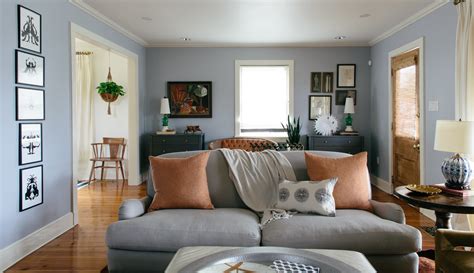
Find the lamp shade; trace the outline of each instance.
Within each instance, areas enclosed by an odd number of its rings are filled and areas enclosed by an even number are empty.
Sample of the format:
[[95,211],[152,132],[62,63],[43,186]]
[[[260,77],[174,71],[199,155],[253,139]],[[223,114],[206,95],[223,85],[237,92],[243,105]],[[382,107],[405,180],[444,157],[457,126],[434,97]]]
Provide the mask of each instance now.
[[474,154],[474,122],[468,121],[440,120],[438,120],[436,124],[435,142],[434,149],[440,151],[467,154]]
[[169,99],[165,97],[161,99],[160,115],[161,114],[170,114],[170,112]]
[[345,102],[344,113],[347,114],[353,114],[355,113],[354,106],[354,101],[352,97],[347,97]]

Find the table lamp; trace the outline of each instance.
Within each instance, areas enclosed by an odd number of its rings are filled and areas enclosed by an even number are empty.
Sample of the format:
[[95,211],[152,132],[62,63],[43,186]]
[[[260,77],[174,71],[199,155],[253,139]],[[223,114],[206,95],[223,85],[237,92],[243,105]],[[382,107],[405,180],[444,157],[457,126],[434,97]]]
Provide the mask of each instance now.
[[344,114],[347,114],[347,116],[345,119],[346,127],[345,131],[348,132],[353,132],[352,123],[352,118],[351,114],[353,114],[355,113],[354,106],[354,101],[352,97],[347,97],[345,101]]
[[161,114],[163,115],[162,122],[162,131],[166,131],[170,128],[168,128],[169,120],[168,116],[171,112],[170,113],[169,99],[166,97],[165,97],[161,99],[160,115]]
[[441,167],[441,170],[446,180],[445,184],[447,188],[466,190],[470,189],[470,183],[472,175],[472,164],[464,155],[474,154],[474,122],[468,121],[438,120],[436,124],[435,141],[434,149],[438,151],[452,152],[455,153],[452,157],[445,159]]

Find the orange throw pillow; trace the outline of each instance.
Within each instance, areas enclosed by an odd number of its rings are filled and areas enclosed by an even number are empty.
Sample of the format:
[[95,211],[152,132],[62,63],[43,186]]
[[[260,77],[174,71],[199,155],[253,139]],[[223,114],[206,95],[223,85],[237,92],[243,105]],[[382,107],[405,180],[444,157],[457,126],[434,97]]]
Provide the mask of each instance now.
[[149,211],[161,209],[213,209],[214,207],[210,198],[207,179],[206,167],[209,156],[209,152],[204,152],[197,155],[185,158],[175,158],[149,157],[155,193],[153,200],[149,208]]
[[350,157],[338,158],[328,158],[319,156],[305,152],[305,159],[309,178],[313,181],[320,181],[337,177],[338,181],[335,186],[333,193],[337,209],[359,209],[372,211],[372,207],[369,201],[370,195],[370,189],[369,176],[367,166],[367,152],[363,152]]

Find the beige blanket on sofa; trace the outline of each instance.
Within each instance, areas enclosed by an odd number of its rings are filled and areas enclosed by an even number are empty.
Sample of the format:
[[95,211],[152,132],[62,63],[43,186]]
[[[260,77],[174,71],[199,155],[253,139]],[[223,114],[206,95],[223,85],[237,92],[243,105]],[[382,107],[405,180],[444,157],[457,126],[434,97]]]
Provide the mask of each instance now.
[[243,201],[249,208],[258,213],[262,216],[261,227],[270,222],[277,219],[287,218],[291,216],[288,212],[274,208],[278,200],[278,185],[281,180],[286,179],[292,181],[296,181],[296,176],[290,163],[285,156],[276,151],[270,150],[266,150],[262,152],[248,152],[241,150],[219,149],[228,163],[229,169],[229,175],[235,186],[239,195]]

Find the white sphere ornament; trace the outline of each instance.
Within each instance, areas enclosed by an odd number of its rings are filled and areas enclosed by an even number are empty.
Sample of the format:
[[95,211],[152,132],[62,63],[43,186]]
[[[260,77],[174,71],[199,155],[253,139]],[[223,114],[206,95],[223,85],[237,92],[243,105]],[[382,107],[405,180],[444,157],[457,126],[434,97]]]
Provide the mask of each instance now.
[[320,115],[322,116],[318,117],[314,124],[314,131],[318,134],[325,136],[330,136],[334,134],[337,131],[338,127],[338,123],[337,119],[333,116],[327,115]]

